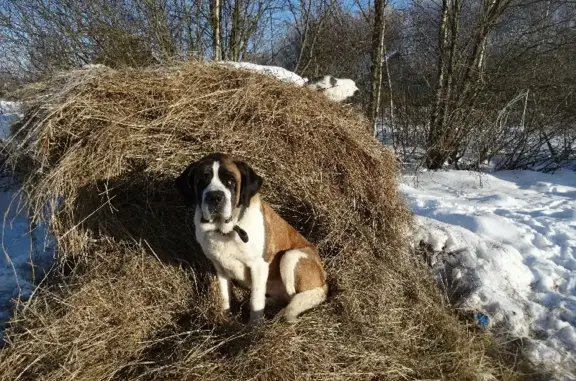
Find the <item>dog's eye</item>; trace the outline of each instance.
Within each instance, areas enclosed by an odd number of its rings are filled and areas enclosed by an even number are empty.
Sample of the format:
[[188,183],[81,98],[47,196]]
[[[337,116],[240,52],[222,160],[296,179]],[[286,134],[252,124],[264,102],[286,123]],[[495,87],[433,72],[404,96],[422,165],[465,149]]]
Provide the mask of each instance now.
[[212,176],[211,172],[204,172],[203,175],[203,180],[207,182],[208,181],[210,181]]
[[231,177],[226,180],[226,184],[231,187],[233,187],[235,185],[235,181],[234,178]]

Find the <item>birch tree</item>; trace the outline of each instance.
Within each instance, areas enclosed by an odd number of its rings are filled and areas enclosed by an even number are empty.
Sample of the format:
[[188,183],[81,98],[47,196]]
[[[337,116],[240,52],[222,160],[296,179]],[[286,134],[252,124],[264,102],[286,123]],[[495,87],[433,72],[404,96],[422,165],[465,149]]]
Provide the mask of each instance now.
[[372,39],[371,64],[371,82],[370,105],[370,118],[372,123],[374,135],[378,133],[378,120],[380,113],[380,108],[382,89],[383,73],[384,51],[385,23],[385,17],[384,13],[387,5],[387,0],[375,0],[374,5],[374,21]]

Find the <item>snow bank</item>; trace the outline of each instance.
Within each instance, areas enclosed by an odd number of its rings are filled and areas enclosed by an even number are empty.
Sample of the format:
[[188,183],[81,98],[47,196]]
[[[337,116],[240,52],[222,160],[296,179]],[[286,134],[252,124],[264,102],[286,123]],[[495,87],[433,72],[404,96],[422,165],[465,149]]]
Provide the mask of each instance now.
[[426,243],[439,253],[430,262],[440,281],[447,282],[447,290],[456,294],[458,301],[464,308],[482,312],[489,316],[492,326],[518,337],[527,338],[529,356],[534,360],[560,370],[569,379],[574,379],[576,343],[576,173],[566,170],[553,175],[527,171],[507,171],[484,175],[463,171],[448,171],[405,176],[401,190],[417,217],[417,228],[416,240]]
[[285,82],[292,83],[298,86],[305,86],[316,91],[320,91],[328,98],[336,102],[341,102],[355,95],[359,90],[353,80],[337,78],[328,75],[308,81],[308,78],[303,78],[293,72],[278,66],[271,66],[261,65],[245,62],[221,61],[221,64],[227,64],[239,68],[266,74],[273,76]]
[[281,67],[276,66],[272,66],[260,65],[247,62],[222,61],[222,64],[232,65],[234,67],[248,70],[266,74],[273,76],[285,82],[291,83],[295,84],[299,86],[302,86],[308,81],[295,73]]
[[16,102],[0,100],[0,112],[4,114],[18,114],[20,110],[20,103]]
[[16,303],[27,300],[32,294],[36,286],[37,282],[41,280],[52,261],[52,252],[49,247],[45,247],[46,230],[41,226],[32,231],[26,214],[23,210],[20,196],[16,190],[0,192],[0,212],[2,212],[3,224],[1,241],[2,249],[0,256],[0,344],[2,340],[3,325],[11,317],[13,309]]
[[[52,262],[53,254],[53,247],[45,229],[42,225],[31,230],[30,222],[23,206],[18,184],[8,173],[3,170],[0,174],[0,213],[2,220],[0,264],[0,344],[2,340],[4,325],[11,316],[14,308],[17,303],[28,299],[33,293],[37,283],[41,280]],[[3,141],[10,136],[10,123],[19,118],[19,104],[12,102],[0,101],[0,137]]]
[[4,140],[8,138],[10,134],[10,124],[16,121],[16,120],[22,116],[19,112],[20,108],[20,103],[14,102],[0,100],[0,139]]

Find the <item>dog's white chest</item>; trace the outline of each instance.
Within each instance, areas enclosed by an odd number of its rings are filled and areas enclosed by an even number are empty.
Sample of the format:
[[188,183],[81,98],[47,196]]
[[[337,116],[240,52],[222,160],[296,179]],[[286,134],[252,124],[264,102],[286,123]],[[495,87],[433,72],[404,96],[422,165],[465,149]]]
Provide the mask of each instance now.
[[229,236],[225,236],[217,232],[209,232],[204,238],[202,245],[205,255],[224,271],[230,278],[242,281],[246,281],[249,271],[249,264],[258,254],[254,247],[248,243],[241,242],[234,232]]
[[248,209],[239,226],[245,230],[248,235],[248,242],[244,243],[235,231],[226,235],[214,230],[205,230],[201,224],[196,230],[196,237],[203,250],[205,255],[230,278],[243,282],[249,281],[250,268],[254,262],[262,262],[264,251],[264,223],[262,214],[258,208]]

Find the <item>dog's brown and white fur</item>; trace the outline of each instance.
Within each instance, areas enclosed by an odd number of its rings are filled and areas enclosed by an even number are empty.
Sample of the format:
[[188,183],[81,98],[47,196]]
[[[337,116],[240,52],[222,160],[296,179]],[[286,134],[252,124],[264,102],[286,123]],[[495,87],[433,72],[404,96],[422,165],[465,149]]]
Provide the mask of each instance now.
[[299,314],[322,303],[326,298],[327,292],[326,275],[316,248],[275,212],[258,194],[263,181],[247,164],[220,153],[207,156],[189,165],[176,181],[177,187],[189,205],[195,207],[194,219],[196,239],[216,269],[222,300],[222,310],[230,310],[230,303],[232,280],[251,290],[250,307],[250,323],[257,323],[263,316],[267,296],[275,301],[289,303],[282,313],[287,321],[294,322]]

